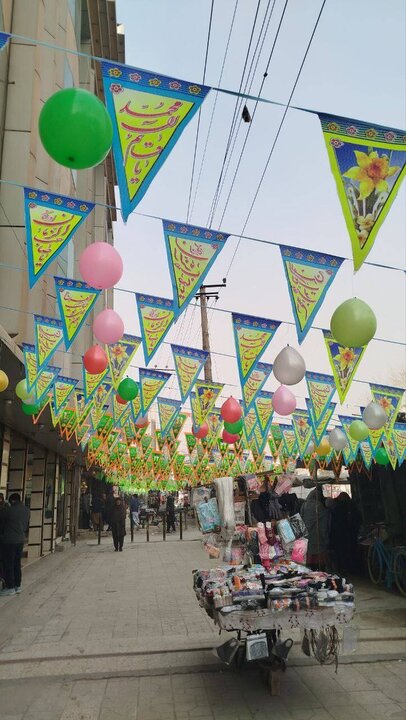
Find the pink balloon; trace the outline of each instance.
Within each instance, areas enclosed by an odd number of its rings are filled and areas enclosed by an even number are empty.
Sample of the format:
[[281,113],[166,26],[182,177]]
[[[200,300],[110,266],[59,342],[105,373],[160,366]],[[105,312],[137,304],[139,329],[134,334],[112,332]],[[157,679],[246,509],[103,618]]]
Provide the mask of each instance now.
[[111,288],[118,283],[122,276],[123,270],[123,263],[121,257],[115,248],[106,242],[95,242],[88,246],[82,253],[79,260],[79,271],[84,281],[89,285],[97,289],[104,289]]
[[285,416],[291,414],[296,408],[296,399],[292,392],[285,386],[281,385],[276,391],[273,396],[272,400],[274,411],[281,416]]
[[118,342],[124,334],[124,324],[120,316],[113,309],[105,309],[96,316],[93,323],[93,332],[97,340],[108,345]]
[[225,443],[232,444],[236,442],[241,438],[238,434],[232,434],[227,431],[227,430],[223,429],[222,434],[222,438]]
[[137,428],[142,428],[147,426],[149,422],[148,416],[146,415],[138,418],[137,423],[136,421],[135,425]]
[[208,422],[203,422],[195,432],[193,428],[192,430],[192,434],[197,438],[202,439],[206,437],[209,431],[209,427],[207,423]]
[[238,401],[234,397],[230,396],[223,404],[221,408],[221,415],[222,419],[229,423],[235,423],[241,418],[242,414],[242,409]]

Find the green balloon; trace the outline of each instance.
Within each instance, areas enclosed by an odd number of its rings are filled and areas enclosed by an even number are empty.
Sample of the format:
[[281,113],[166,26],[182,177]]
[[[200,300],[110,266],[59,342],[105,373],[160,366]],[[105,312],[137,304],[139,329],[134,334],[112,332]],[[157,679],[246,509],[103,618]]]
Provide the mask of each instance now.
[[382,466],[386,466],[389,462],[389,457],[385,448],[381,447],[377,451],[375,455],[375,459],[376,463]]
[[22,402],[22,409],[23,413],[29,416],[37,414],[40,411],[41,407],[39,404],[29,404]]
[[24,402],[28,404],[33,404],[35,401],[35,392],[32,390],[28,392],[27,381],[25,377],[24,379],[18,382],[15,388],[15,392],[17,396]]
[[351,424],[348,431],[350,435],[354,440],[361,441],[365,440],[369,435],[369,429],[367,425],[363,421],[359,420],[354,420]]
[[237,434],[241,432],[243,427],[243,421],[241,417],[240,419],[233,423],[224,422],[224,428],[231,434]]
[[138,386],[136,382],[129,378],[125,378],[125,379],[121,381],[118,387],[118,393],[121,398],[128,401],[134,400],[137,396],[139,391]]
[[103,161],[110,149],[112,143],[113,131],[111,120],[103,103],[93,94],[83,89],[77,88],[67,88],[57,92],[48,99],[42,108],[39,119],[39,131],[41,140],[46,151],[55,161],[64,166],[76,169],[92,168]]
[[352,298],[342,303],[336,310],[331,317],[330,326],[331,332],[335,340],[342,345],[350,348],[361,347],[368,344],[375,334],[377,327],[377,321],[374,313],[370,307],[364,302],[356,298]]

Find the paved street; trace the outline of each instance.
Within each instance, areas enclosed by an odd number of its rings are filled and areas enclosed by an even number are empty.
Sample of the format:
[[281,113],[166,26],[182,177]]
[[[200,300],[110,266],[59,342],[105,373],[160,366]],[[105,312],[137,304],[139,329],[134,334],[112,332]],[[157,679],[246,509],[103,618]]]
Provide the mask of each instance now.
[[342,656],[338,672],[307,663],[296,644],[278,697],[272,697],[256,671],[245,669],[240,675],[223,668],[211,649],[223,642],[210,620],[198,606],[191,588],[191,570],[210,564],[195,530],[187,529],[183,543],[173,535],[164,544],[159,534],[152,535],[149,545],[143,533],[137,533],[134,544],[127,542],[123,553],[113,553],[111,538],[104,538],[98,547],[93,534],[84,534],[76,548],[69,547],[29,566],[24,573],[24,591],[20,596],[0,599],[0,720],[125,720],[187,720],[194,718],[217,720],[251,720],[273,717],[277,720],[317,720],[351,718],[406,719],[406,601],[398,595],[375,588],[364,581],[357,582],[357,624],[361,633],[356,655]]

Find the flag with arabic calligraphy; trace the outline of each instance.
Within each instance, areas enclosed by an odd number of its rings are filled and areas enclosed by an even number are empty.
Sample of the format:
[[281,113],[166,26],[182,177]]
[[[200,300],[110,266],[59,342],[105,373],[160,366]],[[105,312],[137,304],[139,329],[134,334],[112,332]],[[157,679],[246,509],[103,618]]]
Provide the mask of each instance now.
[[308,398],[306,398],[306,402],[308,413],[309,420],[311,425],[314,437],[316,444],[319,444],[322,438],[326,431],[332,417],[335,411],[336,403],[330,402],[325,411],[319,420],[317,421],[314,413],[314,409],[311,400]]
[[197,402],[199,426],[206,420],[208,414],[215,404],[216,401],[224,387],[224,383],[207,382],[202,380],[195,383],[195,390]]
[[34,332],[36,352],[36,356],[38,372],[44,370],[50,361],[53,355],[63,341],[63,325],[60,320],[34,314]]
[[384,427],[387,435],[391,433],[393,426],[396,421],[401,406],[404,393],[404,389],[374,384],[370,383],[370,387],[374,401],[382,406],[386,413],[388,418],[388,420]]
[[74,391],[74,397],[76,412],[78,417],[79,423],[83,423],[88,416],[90,411],[93,406],[93,400],[86,400],[85,394],[83,389],[76,388]]
[[189,394],[190,405],[191,405],[192,420],[194,428],[197,429],[200,424],[199,420],[200,416],[200,410],[197,398],[196,393],[192,391]]
[[165,438],[170,431],[182,406],[182,402],[179,400],[158,397],[157,402],[162,437]]
[[203,350],[180,346],[172,344],[171,346],[182,402],[185,402],[206,361],[209,354],[207,351]]
[[321,421],[331,401],[335,391],[335,384],[334,377],[332,376],[307,371],[305,377],[310,398],[314,421],[317,425]]
[[130,408],[128,403],[126,404],[119,403],[117,400],[117,394],[114,393],[112,402],[113,416],[114,422],[116,426],[120,424],[120,421],[123,415],[127,412],[131,412],[131,408]]
[[171,376],[171,374],[146,368],[140,368],[139,373],[139,379],[141,403],[141,410],[143,415],[145,415],[164,386]]
[[395,423],[393,427],[392,434],[392,438],[394,442],[397,454],[398,460],[400,466],[406,458],[406,423]]
[[332,370],[338,395],[341,403],[343,403],[367,346],[355,348],[349,348],[339,344],[333,337],[330,331],[323,330],[323,334],[329,360]]
[[283,438],[283,444],[285,451],[285,455],[291,457],[297,454],[298,446],[295,432],[293,426],[288,424],[280,424],[279,427],[282,432]]
[[24,192],[24,204],[29,283],[31,288],[65,247],[80,226],[94,208],[94,203],[85,202],[81,200],[25,187]]
[[[130,401],[131,410],[132,414],[132,419],[134,423],[138,420],[141,414],[141,397],[139,392],[137,396],[134,400]],[[138,382],[138,386],[139,388],[139,384]]]
[[36,356],[36,349],[34,345],[23,343],[22,345],[24,357],[24,361],[26,373],[27,385],[29,391],[33,390],[35,394],[36,403],[40,403],[50,389],[56,377],[60,374],[61,368],[52,367],[48,365],[46,369],[41,372],[38,372]]
[[260,429],[264,436],[267,438],[274,413],[273,404],[273,393],[266,391],[260,391],[257,395],[255,399],[254,405]]
[[365,441],[360,442],[359,449],[365,465],[368,470],[371,466],[373,457],[373,453],[371,444],[368,437]]
[[272,371],[273,365],[268,363],[257,362],[254,368],[250,371],[242,388],[243,401],[246,412],[249,410],[255,402],[257,396],[262,389],[265,383]]
[[267,441],[267,434],[263,433],[258,422],[254,428],[253,436],[258,450],[259,455],[262,455],[266,445]]
[[97,389],[106,377],[108,373],[108,368],[98,374],[92,374],[87,371],[84,365],[82,367],[82,372],[84,392],[85,402],[89,402],[93,397]]
[[24,361],[26,376],[27,388],[29,392],[33,389],[35,383],[37,378],[37,368],[36,349],[35,345],[27,343],[22,343],[22,348],[24,357]]
[[342,209],[351,241],[355,271],[359,269],[373,247],[377,234],[395,198],[406,172],[406,131],[399,130],[341,117],[319,114],[324,138]]
[[130,364],[142,341],[141,338],[127,334],[124,334],[118,342],[111,345],[105,345],[105,351],[108,358],[111,376],[114,388],[117,390],[119,384]]
[[144,70],[102,60],[101,65],[106,104],[113,126],[113,153],[121,201],[122,214],[124,223],[145,194],[149,185],[178,140],[185,127],[200,107],[210,89],[202,85],[148,72]]
[[244,415],[243,421],[244,419],[244,426],[248,442],[250,440],[256,425],[258,422],[257,414],[254,406]]
[[78,384],[78,380],[62,376],[58,376],[53,385],[53,403],[55,415],[58,416],[66,405],[73,391]]
[[163,226],[167,255],[173,290],[175,314],[179,316],[199,289],[218,255],[223,248],[229,236],[217,231],[183,224],[166,220],[163,220]]
[[66,350],[70,348],[87,317],[92,310],[101,292],[102,291],[91,287],[81,281],[58,277],[54,277],[55,287],[58,306],[63,326],[64,341]]
[[83,453],[92,435],[93,430],[90,424],[83,423],[82,425],[75,428],[75,433],[76,441],[78,445],[80,444]]
[[277,321],[251,316],[232,313],[232,317],[233,329],[240,380],[241,386],[243,387],[248,378],[250,372],[258,362],[268,346],[281,323]]
[[175,419],[171,429],[172,435],[176,441],[186,421],[187,417],[186,413],[179,413]]
[[280,249],[295,321],[299,343],[303,341],[312,324],[315,317],[322,304],[326,294],[336,275],[344,259],[326,254],[294,247],[280,245]]
[[311,441],[313,433],[312,425],[310,421],[308,412],[304,410],[297,410],[292,413],[292,422],[298,446],[300,457],[302,458],[306,451],[310,441]]
[[153,296],[136,293],[136,299],[142,338],[143,347],[146,365],[148,365],[159,347],[170,328],[175,317],[173,300]]

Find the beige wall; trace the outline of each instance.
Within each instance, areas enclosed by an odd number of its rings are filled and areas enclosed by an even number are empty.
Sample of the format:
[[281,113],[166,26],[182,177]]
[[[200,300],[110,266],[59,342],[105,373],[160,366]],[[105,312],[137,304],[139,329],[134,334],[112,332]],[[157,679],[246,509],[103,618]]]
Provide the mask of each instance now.
[[[4,133],[1,154],[1,178],[52,192],[75,196],[90,201],[106,202],[106,186],[104,165],[75,174],[54,162],[42,147],[37,128],[39,114],[44,102],[56,91],[64,87],[65,80],[71,75],[75,86],[81,84],[93,92],[95,85],[94,73],[88,61],[56,50],[28,44],[19,40],[12,40],[8,49],[0,53],[0,133],[4,117]],[[33,341],[33,312],[58,317],[53,278],[44,276],[30,292],[28,288],[22,189],[11,185],[0,184],[0,262],[19,269],[0,268],[0,323],[19,343]],[[2,0],[3,28],[14,33],[72,49],[78,49],[75,32],[67,0]],[[108,237],[106,211],[97,206],[71,242],[74,252],[74,277],[79,279],[77,262],[81,249],[94,240],[112,240]],[[77,376],[81,368],[80,357],[92,343],[91,327],[84,327],[71,349],[77,357],[63,353],[54,355],[53,364],[62,367],[65,374]],[[47,271],[52,275],[66,275],[66,258],[60,256]],[[96,308],[96,312],[103,308],[104,298],[100,296]],[[82,49],[91,51],[87,42]]]

